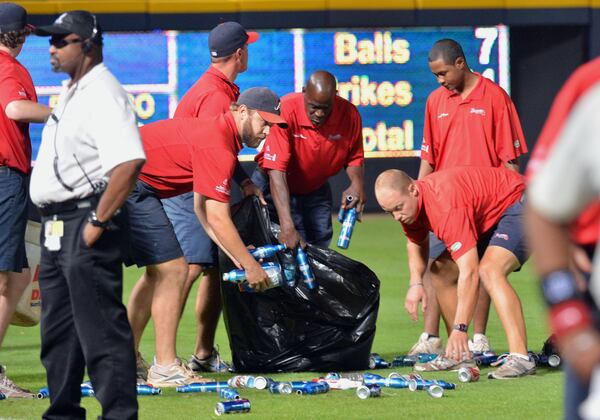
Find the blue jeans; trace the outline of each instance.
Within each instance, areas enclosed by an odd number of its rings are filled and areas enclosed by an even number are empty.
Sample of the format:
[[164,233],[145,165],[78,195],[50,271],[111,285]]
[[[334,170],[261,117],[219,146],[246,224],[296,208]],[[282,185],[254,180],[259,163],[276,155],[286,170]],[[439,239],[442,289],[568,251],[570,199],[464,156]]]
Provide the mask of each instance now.
[[[323,248],[328,248],[330,244],[333,232],[331,219],[332,211],[332,193],[328,181],[322,186],[309,194],[297,195],[290,194],[290,206],[292,218],[297,231],[305,242]],[[278,224],[279,221],[276,210],[270,192],[269,181],[268,177],[262,171],[257,168],[252,176],[252,181],[262,190],[268,205],[270,218]]]

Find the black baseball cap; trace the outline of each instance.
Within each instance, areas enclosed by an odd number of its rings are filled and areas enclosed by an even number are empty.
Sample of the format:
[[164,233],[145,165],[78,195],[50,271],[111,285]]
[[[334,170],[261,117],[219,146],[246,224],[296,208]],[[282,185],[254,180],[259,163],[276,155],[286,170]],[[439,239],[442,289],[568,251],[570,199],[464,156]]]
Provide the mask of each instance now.
[[35,33],[40,36],[67,35],[73,33],[87,39],[92,38],[97,40],[101,40],[101,29],[98,24],[94,15],[87,11],[76,10],[63,13],[51,25],[41,26],[36,28]]
[[245,90],[239,97],[237,101],[237,105],[246,105],[248,108],[256,110],[261,117],[266,121],[272,124],[277,124],[283,128],[287,128],[287,122],[280,116],[281,110],[281,104],[279,96],[271,90],[265,87],[256,87]]
[[243,26],[236,22],[230,21],[220,24],[211,30],[208,39],[210,53],[211,57],[217,58],[222,57],[226,57],[234,53],[238,48],[242,48],[245,44],[249,44],[258,40],[259,36],[258,32],[247,32]]
[[29,27],[33,28],[32,26],[27,24],[27,12],[22,6],[12,3],[0,3],[0,33],[6,33],[15,31],[19,31],[29,26]]

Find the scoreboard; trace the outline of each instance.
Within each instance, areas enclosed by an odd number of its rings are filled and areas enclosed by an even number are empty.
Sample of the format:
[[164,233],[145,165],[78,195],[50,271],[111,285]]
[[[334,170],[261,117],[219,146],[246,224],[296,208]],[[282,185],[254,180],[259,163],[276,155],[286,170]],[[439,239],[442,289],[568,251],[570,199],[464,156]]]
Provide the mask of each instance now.
[[[281,95],[301,90],[308,75],[317,70],[328,70],[338,79],[338,94],[356,105],[363,119],[363,139],[366,158],[419,156],[422,137],[424,110],[427,97],[438,85],[428,67],[427,54],[433,43],[442,38],[453,38],[463,46],[469,67],[495,81],[508,91],[510,85],[508,28],[504,26],[489,27],[329,29],[323,30],[260,30],[260,40],[249,46],[249,69],[235,80],[242,90],[255,86],[266,86]],[[157,31],[146,33],[105,33],[104,62],[128,91],[141,125],[171,117],[179,100],[209,66],[208,32]],[[66,74],[50,70],[47,38],[30,36],[18,60],[30,71],[41,102],[54,105]],[[39,146],[42,125],[31,124],[34,160]],[[241,153],[243,160],[251,160],[257,150],[245,148]]]

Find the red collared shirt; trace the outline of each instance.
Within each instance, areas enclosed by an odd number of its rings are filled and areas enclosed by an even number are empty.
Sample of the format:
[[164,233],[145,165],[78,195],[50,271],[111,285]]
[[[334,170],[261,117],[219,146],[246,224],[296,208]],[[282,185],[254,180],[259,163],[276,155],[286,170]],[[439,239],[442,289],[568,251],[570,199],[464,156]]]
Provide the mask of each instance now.
[[516,110],[510,98],[500,86],[478,74],[479,80],[475,88],[466,99],[443,87],[436,89],[429,97],[426,105],[424,133],[420,157],[431,164],[436,171],[460,166],[497,167],[518,157],[528,151]]
[[461,167],[433,173],[416,182],[419,192],[419,209],[416,221],[410,225],[401,224],[408,239],[416,243],[422,242],[432,230],[446,245],[455,261],[468,251],[475,247],[480,236],[497,224],[503,214],[508,208],[519,200],[525,188],[524,179],[520,174],[502,167],[497,168],[483,167]]
[[315,127],[306,114],[302,92],[285,95],[281,100],[281,116],[288,122],[288,129],[283,129],[277,126],[272,127],[261,152],[256,157],[259,166],[267,171],[272,169],[286,172],[288,187],[291,194],[307,194],[321,187],[328,179],[345,167],[363,165],[364,160],[361,117],[356,107],[343,98],[336,96],[333,110],[323,126]]
[[[568,120],[577,101],[600,82],[600,58],[596,58],[578,68],[570,77],[561,89],[554,101],[546,122],[538,139],[526,170],[527,181],[531,180],[546,161],[557,140],[560,136],[564,125]],[[600,201],[596,201],[582,212],[577,220],[570,225],[570,233],[573,240],[580,245],[595,245],[600,237]],[[586,146],[582,142],[582,147]]]
[[31,169],[32,148],[29,133],[29,123],[18,122],[8,118],[4,111],[9,103],[18,100],[29,100],[37,103],[37,97],[31,77],[26,69],[16,59],[6,52],[0,51],[0,106],[1,110],[0,115],[0,165],[16,169],[23,173],[28,174]]
[[228,112],[217,116],[206,118],[181,118],[159,121],[143,126],[140,130],[146,156],[146,162],[138,178],[153,187],[162,199],[193,191],[210,198],[223,202],[228,202],[230,195],[230,183],[237,160],[237,154],[242,148],[232,113]]
[[174,118],[207,116],[218,115],[228,111],[231,103],[237,101],[240,93],[238,86],[232,82],[221,72],[211,65],[207,70],[186,93],[180,101],[174,114]]

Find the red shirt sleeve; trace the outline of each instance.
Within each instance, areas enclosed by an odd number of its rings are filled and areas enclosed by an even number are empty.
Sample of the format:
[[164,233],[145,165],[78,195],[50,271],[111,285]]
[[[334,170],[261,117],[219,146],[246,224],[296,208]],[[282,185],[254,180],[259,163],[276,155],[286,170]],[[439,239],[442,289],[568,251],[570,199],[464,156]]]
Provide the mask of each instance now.
[[505,163],[515,159],[524,154],[528,151],[519,118],[514,105],[508,96],[505,96],[500,105],[493,108],[499,112],[494,112],[495,116],[494,137],[496,152],[499,158]]
[[272,126],[263,148],[264,155],[262,161],[262,168],[269,170],[278,170],[286,173],[291,154],[289,139],[289,128],[285,129],[278,126]]
[[215,147],[211,148],[193,149],[192,165],[193,169],[193,191],[207,197],[222,202],[229,202],[230,196],[230,185],[237,159],[230,151]]
[[456,208],[442,220],[438,220],[433,230],[437,237],[445,243],[452,257],[455,261],[471,249],[477,245],[477,233],[475,221],[471,210],[466,208]]
[[353,166],[362,166],[364,162],[363,138],[362,129],[362,121],[360,115],[356,109],[357,108],[353,108],[353,115],[352,120],[353,124],[352,137],[353,141],[346,166],[348,167]]
[[431,119],[431,108],[430,99],[428,99],[426,103],[424,122],[423,136],[420,157],[428,162],[431,166],[435,167],[435,159],[433,147],[433,137],[434,137],[432,124]]
[[30,99],[25,88],[15,76],[9,72],[5,73],[6,67],[0,68],[0,86],[3,86],[0,90],[0,105],[4,110],[8,104],[16,100],[30,100]]

